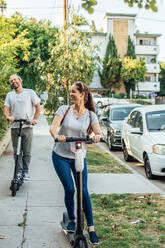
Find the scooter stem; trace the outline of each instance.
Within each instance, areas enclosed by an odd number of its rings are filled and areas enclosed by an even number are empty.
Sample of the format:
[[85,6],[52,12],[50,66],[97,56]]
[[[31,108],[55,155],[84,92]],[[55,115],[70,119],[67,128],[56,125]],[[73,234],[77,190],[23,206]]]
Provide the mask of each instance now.
[[[79,235],[83,234],[83,206],[82,185],[82,171],[84,166],[84,162],[82,158],[78,157],[75,159],[79,160],[76,162],[75,160],[75,163],[79,162],[83,164],[78,166],[80,168],[76,168],[77,174],[77,180],[76,182],[77,186],[77,223],[76,234],[80,234]],[[80,154],[78,155],[82,156],[82,153],[79,153],[82,149],[82,142],[77,142],[76,145],[77,154]]]
[[77,172],[77,225],[76,234],[83,234],[83,223],[82,218],[83,220],[82,205],[83,205],[82,198],[83,200],[82,195],[82,172]]

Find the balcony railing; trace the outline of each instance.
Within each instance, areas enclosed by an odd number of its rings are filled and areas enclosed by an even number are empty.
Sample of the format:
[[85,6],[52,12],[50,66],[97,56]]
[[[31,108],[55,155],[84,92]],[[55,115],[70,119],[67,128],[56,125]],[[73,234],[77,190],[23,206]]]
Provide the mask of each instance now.
[[159,92],[160,90],[160,82],[149,82],[145,81],[147,82],[140,82],[136,84],[135,91],[144,92]]
[[156,55],[159,53],[159,46],[155,45],[150,46],[142,45],[136,45],[135,47],[135,51],[137,55],[143,55],[147,54]]
[[155,63],[156,64],[153,64],[149,63],[151,64],[146,64],[147,72],[150,73],[159,73],[160,71],[160,65]]

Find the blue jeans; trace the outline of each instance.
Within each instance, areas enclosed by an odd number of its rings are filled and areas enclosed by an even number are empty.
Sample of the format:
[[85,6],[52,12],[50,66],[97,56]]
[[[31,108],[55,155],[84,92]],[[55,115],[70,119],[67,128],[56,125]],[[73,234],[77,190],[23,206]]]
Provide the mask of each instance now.
[[[59,178],[63,185],[65,194],[64,199],[65,204],[68,214],[70,220],[74,220],[75,219],[74,208],[74,190],[75,192],[73,179],[72,177],[71,172],[72,171],[75,182],[76,182],[76,174],[75,163],[75,159],[71,159],[62,157],[58,155],[54,152],[52,152],[52,158],[54,166],[54,167]],[[89,226],[93,226],[93,222],[92,209],[91,202],[87,187],[87,166],[86,159],[84,159],[84,168],[82,173],[83,189],[83,208],[87,221],[87,225]]]

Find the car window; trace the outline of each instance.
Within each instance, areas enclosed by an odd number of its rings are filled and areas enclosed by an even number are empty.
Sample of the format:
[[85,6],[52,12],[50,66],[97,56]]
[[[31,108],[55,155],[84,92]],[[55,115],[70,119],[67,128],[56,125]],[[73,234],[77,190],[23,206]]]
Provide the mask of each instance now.
[[147,129],[150,131],[155,131],[164,130],[165,128],[165,111],[155,111],[153,112],[147,113],[146,115]]
[[102,96],[98,94],[93,94],[93,96],[92,94],[93,98],[102,98]]
[[103,117],[108,117],[109,119],[110,109],[109,107],[105,107],[103,115],[105,116]]
[[132,107],[124,107],[116,108],[112,109],[111,116],[111,120],[115,121],[122,120],[123,120],[127,117],[134,107],[130,106]]
[[134,123],[133,122],[133,127],[139,127],[141,132],[143,132],[143,121],[142,114],[139,112],[137,112]]
[[137,111],[133,111],[128,118],[127,123],[131,126],[133,127],[134,126],[134,122],[136,117]]

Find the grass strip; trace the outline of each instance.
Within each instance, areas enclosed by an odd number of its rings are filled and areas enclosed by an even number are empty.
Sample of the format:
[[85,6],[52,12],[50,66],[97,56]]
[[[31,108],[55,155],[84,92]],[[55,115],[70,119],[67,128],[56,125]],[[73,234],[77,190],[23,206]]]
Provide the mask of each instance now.
[[127,169],[124,165],[120,164],[117,160],[113,159],[115,158],[109,154],[110,153],[105,152],[96,145],[92,144],[94,145],[88,145],[87,150],[87,159],[88,169],[88,173],[132,173],[131,170]]
[[160,194],[122,194],[100,195],[92,194],[91,197],[93,209],[95,228],[99,237],[100,243],[97,247],[104,248],[161,248],[165,247],[165,199],[161,198]]

